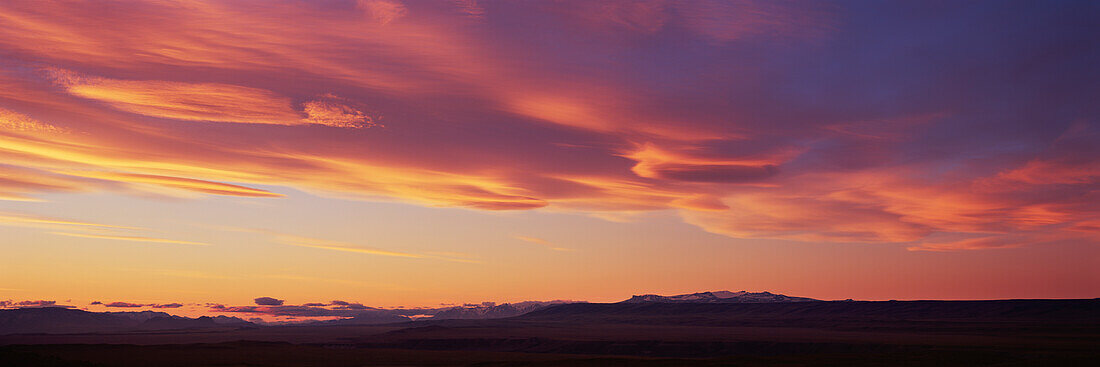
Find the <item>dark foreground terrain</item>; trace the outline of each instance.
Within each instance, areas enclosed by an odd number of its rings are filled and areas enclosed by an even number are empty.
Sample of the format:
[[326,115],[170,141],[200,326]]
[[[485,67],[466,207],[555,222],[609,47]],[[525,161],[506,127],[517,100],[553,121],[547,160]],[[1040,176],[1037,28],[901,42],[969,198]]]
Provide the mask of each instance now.
[[82,334],[20,334],[0,336],[0,365],[91,366],[447,366],[465,365],[488,366],[530,365],[651,366],[715,365],[758,366],[948,365],[967,366],[1097,365],[1100,360],[1100,299],[1086,300],[927,301],[885,302],[824,302],[719,304],[637,303],[559,305],[508,319],[423,321],[371,326],[341,325],[191,329]]

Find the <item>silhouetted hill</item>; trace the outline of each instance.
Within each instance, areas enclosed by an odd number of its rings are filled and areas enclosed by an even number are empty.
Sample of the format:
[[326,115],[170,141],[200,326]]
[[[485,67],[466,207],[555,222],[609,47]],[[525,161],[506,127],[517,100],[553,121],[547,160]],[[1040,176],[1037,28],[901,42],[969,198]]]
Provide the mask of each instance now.
[[130,319],[137,321],[142,322],[155,318],[162,317],[169,317],[173,316],[165,312],[153,311],[123,311],[121,312],[102,312],[105,314],[124,317]]
[[0,310],[0,334],[23,334],[38,333],[53,334],[117,332],[141,330],[162,330],[252,326],[253,324],[237,318],[221,317],[217,319],[205,316],[195,319],[170,315],[165,313],[148,311],[140,312],[111,312],[99,313],[65,308],[47,307]]
[[518,316],[536,310],[555,305],[566,303],[570,301],[527,301],[523,302],[498,304],[489,303],[428,309],[378,309],[368,310],[348,319],[325,321],[324,324],[347,325],[375,325],[407,322],[415,320],[409,315],[422,315],[419,319],[436,320],[445,320],[460,319],[464,320],[495,319]]
[[5,310],[0,310],[0,334],[33,333],[78,333],[98,331],[120,331],[134,328],[141,322],[123,316],[104,313],[96,313],[72,309],[52,307],[28,308]]
[[197,319],[184,318],[180,317],[158,317],[147,320],[138,326],[142,329],[156,330],[165,329],[183,329],[205,327],[213,327],[217,326],[210,317],[201,317]]
[[236,317],[231,317],[218,315],[211,318],[215,324],[223,326],[257,326],[250,322],[243,319]]
[[136,328],[144,330],[173,330],[196,329],[227,327],[240,327],[255,326],[252,323],[233,317],[218,316],[214,317],[203,316],[198,318],[190,318],[170,315],[163,317],[156,317],[143,322]]
[[733,325],[766,324],[775,320],[782,320],[786,323],[815,321],[834,322],[845,320],[880,321],[961,320],[979,321],[984,320],[1042,320],[1096,324],[1100,324],[1100,299],[1080,299],[1076,300],[1000,300],[978,301],[820,301],[773,303],[699,303],[627,302],[608,304],[564,304],[535,311],[515,318],[521,320],[558,320],[627,323],[656,323],[690,325],[702,324],[713,325]]
[[510,303],[506,303],[498,305],[485,305],[462,307],[457,307],[441,310],[434,314],[431,318],[436,320],[449,319],[488,319],[512,317],[524,314],[550,306],[567,303],[567,301],[551,301],[547,302],[533,301],[525,301],[527,302]]
[[[1074,300],[926,301],[861,302],[831,301],[760,303],[663,303],[567,304],[552,306],[512,318],[428,320],[382,325],[333,325],[324,323],[256,328],[209,327],[216,320],[152,317],[130,331],[69,334],[34,334],[0,335],[0,366],[42,365],[47,359],[62,367],[83,362],[98,366],[217,366],[382,365],[527,365],[535,359],[547,359],[546,365],[690,365],[792,365],[879,366],[884,365],[1031,366],[1093,365],[1100,356],[1100,299]],[[147,315],[112,315],[60,309],[26,309],[0,312],[4,325],[31,325],[43,331],[42,322],[53,320],[55,325],[86,328],[110,327],[119,319],[126,326]]]

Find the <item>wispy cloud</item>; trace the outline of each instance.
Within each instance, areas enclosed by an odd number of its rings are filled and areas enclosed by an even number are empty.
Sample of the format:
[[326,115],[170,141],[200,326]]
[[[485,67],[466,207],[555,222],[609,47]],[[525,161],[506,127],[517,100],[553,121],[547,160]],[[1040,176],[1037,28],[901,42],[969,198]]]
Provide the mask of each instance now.
[[291,100],[266,90],[219,83],[191,83],[149,80],[122,80],[82,75],[66,70],[52,69],[51,73],[55,81],[73,95],[102,102],[124,111],[154,117],[184,120],[291,125],[299,123],[301,115],[291,108]]
[[86,171],[68,171],[63,173],[73,176],[93,178],[124,182],[130,184],[147,184],[218,195],[250,197],[283,197],[284,195],[264,190],[237,185],[210,181],[186,178],[156,175],[112,172]]
[[[320,99],[303,102],[301,111],[294,109],[291,100],[268,90],[220,83],[190,83],[153,80],[119,80],[85,75],[62,69],[47,69],[53,80],[73,95],[102,102],[124,111],[152,117],[179,120],[282,125],[296,125],[315,124],[335,127],[354,128],[376,126],[375,118],[349,105],[347,100],[329,94]],[[55,132],[63,131],[14,112],[0,109],[0,128],[6,127],[23,130]]]
[[348,243],[298,236],[283,234],[279,234],[275,237],[278,242],[288,245],[303,247],[356,253],[372,255],[409,258],[425,258],[424,255],[383,250],[360,247]]
[[51,232],[52,234],[71,237],[121,241],[172,244],[187,245],[208,246],[211,244],[205,243],[161,238],[137,236],[105,235],[61,232]]
[[401,252],[377,249],[364,247],[349,243],[306,237],[280,233],[265,231],[257,231],[263,233],[268,233],[274,236],[275,240],[280,243],[287,245],[335,251],[347,252],[371,255],[394,257],[422,259],[433,259],[454,262],[477,264],[482,262],[477,260],[459,257],[436,254],[424,254]]
[[89,180],[54,174],[44,170],[2,164],[0,168],[0,200],[38,202],[42,200],[33,196],[33,194],[48,192],[80,192],[100,188]]
[[123,226],[71,220],[32,215],[8,213],[0,212],[0,225],[20,226],[43,227],[55,228],[62,227],[86,227],[110,229],[140,229],[136,227]]
[[395,0],[357,0],[357,4],[359,8],[365,11],[366,15],[379,24],[384,25],[401,18],[407,14],[407,9],[401,1]]
[[347,279],[331,278],[308,276],[289,274],[268,274],[257,276],[260,278],[298,281],[310,283],[320,282],[338,284],[346,286],[354,286],[356,287],[365,286],[377,288],[398,288],[392,285],[366,282]]
[[51,134],[67,132],[65,130],[46,123],[42,122],[20,113],[2,108],[0,108],[0,131],[23,133]]
[[129,270],[141,272],[147,272],[174,277],[178,277],[200,279],[212,279],[223,280],[240,279],[240,277],[201,271],[189,270],[157,269],[127,269]]

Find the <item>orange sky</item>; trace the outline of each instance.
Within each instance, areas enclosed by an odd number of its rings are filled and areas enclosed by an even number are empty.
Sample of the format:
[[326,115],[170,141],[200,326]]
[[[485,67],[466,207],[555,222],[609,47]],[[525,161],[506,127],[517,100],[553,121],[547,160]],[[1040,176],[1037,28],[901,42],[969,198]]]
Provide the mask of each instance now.
[[10,1],[0,4],[0,283],[0,300],[50,300],[86,308],[92,301],[186,305],[187,312],[206,312],[206,303],[239,305],[267,295],[296,304],[345,300],[382,307],[561,299],[617,301],[639,293],[680,293],[725,289],[775,292],[826,299],[1092,298],[1100,287],[1100,97],[1094,7],[1085,2],[1042,5],[718,1],[404,2],[396,0],[266,1],[151,0],[147,1]]

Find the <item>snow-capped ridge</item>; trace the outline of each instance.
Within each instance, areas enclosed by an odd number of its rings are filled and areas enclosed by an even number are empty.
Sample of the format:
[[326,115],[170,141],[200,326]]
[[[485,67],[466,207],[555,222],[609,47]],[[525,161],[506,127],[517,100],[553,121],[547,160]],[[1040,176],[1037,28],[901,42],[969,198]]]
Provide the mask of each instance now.
[[790,296],[768,292],[752,292],[742,291],[734,292],[722,290],[724,291],[712,291],[668,296],[664,296],[653,294],[635,295],[621,303],[643,303],[647,302],[664,303],[767,303],[790,302],[800,302],[817,301],[816,299]]

